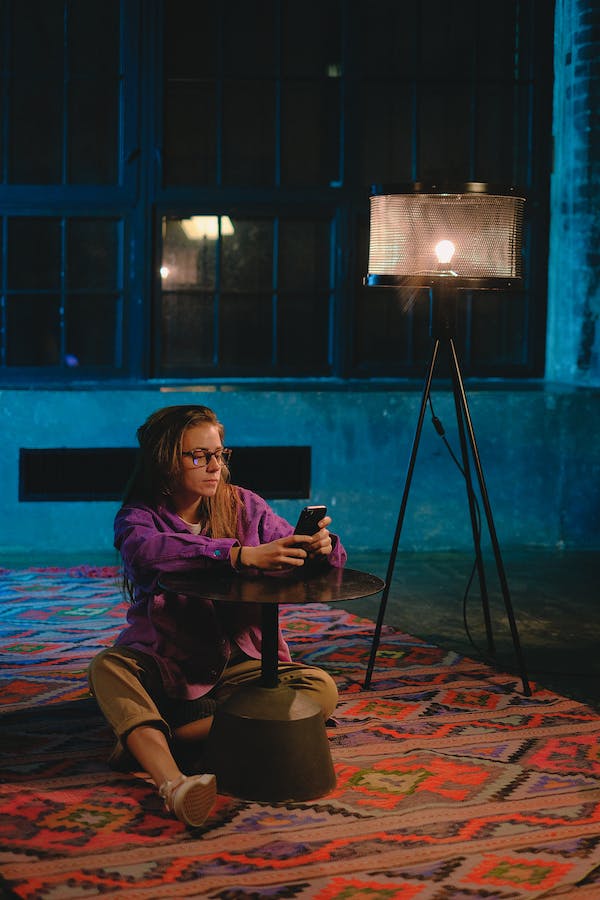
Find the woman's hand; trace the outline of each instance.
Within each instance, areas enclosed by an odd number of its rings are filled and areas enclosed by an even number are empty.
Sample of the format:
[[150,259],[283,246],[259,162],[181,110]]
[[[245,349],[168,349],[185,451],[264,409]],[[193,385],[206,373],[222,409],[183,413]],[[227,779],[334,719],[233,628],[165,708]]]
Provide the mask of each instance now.
[[234,567],[239,568],[240,559],[238,554],[242,553],[241,565],[245,567],[252,567],[268,571],[285,569],[291,567],[300,567],[309,559],[328,556],[332,551],[333,547],[331,537],[327,527],[331,522],[331,518],[327,515],[318,523],[319,529],[313,536],[293,534],[258,546],[246,546],[232,549],[232,560]]
[[257,568],[263,570],[278,570],[288,568],[292,566],[302,566],[307,558],[307,552],[301,545],[306,542],[307,537],[292,534],[274,541],[256,546],[243,546],[239,551],[237,557],[233,560],[234,566],[238,567],[240,551],[242,555],[241,562],[243,566]]
[[333,551],[333,546],[330,534],[326,527],[332,522],[331,517],[327,516],[318,522],[319,529],[313,536],[301,536],[303,540],[303,545],[307,552],[308,557],[311,558],[328,556]]

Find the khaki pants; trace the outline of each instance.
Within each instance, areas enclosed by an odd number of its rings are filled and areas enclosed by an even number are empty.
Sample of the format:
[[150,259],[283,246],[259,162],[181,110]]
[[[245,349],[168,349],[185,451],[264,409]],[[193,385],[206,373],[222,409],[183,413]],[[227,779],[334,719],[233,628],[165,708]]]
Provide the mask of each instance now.
[[[219,681],[208,694],[196,701],[174,701],[166,695],[156,662],[148,655],[130,648],[117,646],[101,651],[90,663],[88,674],[90,689],[106,719],[116,735],[118,742],[114,757],[122,752],[124,738],[134,729],[142,725],[152,725],[171,737],[173,728],[212,715],[217,705],[227,699],[236,688],[258,680],[261,672],[261,660],[245,659],[226,668]],[[321,708],[325,719],[329,718],[336,706],[338,698],[337,688],[331,676],[317,667],[300,664],[279,662],[278,666],[279,682],[306,695]]]

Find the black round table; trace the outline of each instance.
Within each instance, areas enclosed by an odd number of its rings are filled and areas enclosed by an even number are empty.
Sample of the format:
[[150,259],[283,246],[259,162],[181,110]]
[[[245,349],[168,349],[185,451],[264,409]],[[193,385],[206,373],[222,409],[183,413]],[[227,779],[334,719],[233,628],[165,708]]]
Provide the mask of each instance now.
[[306,566],[296,572],[282,574],[254,575],[231,573],[217,575],[201,570],[162,576],[160,584],[164,591],[226,603],[252,603],[261,605],[262,639],[261,677],[255,684],[241,687],[217,709],[205,750],[205,763],[216,773],[220,790],[245,798],[271,801],[308,800],[324,795],[335,786],[335,776],[322,711],[309,698],[278,682],[278,610],[281,603],[298,605],[344,601],[372,595],[384,589],[384,582],[375,575],[348,568],[343,569]]

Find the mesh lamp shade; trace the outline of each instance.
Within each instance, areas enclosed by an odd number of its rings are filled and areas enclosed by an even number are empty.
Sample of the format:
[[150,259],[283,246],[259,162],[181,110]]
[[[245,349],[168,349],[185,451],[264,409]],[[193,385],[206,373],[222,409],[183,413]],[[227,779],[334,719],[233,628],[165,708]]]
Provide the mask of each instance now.
[[365,280],[367,286],[443,287],[458,289],[508,289],[518,287],[522,278],[522,241],[524,198],[515,195],[514,189],[500,189],[484,183],[469,182],[455,187],[443,187],[418,183],[406,186],[372,187],[370,199],[370,230],[368,274]]

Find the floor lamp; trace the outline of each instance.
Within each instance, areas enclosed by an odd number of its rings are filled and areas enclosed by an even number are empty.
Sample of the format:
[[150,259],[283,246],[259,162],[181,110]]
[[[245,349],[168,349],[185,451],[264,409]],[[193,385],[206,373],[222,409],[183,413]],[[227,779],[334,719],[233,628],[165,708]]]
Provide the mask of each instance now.
[[471,182],[453,186],[415,184],[390,187],[372,187],[370,201],[369,271],[364,283],[370,287],[407,288],[428,288],[430,293],[430,326],[433,348],[425,380],[417,423],[364,685],[369,688],[376,659],[424,418],[440,349],[448,350],[455,409],[469,509],[488,650],[493,658],[495,652],[485,568],[481,548],[481,532],[474,480],[478,485],[524,693],[531,694],[509,590],[454,340],[457,297],[460,291],[495,290],[517,288],[522,283],[522,241],[524,198],[517,195],[513,188],[501,188],[483,183]]

